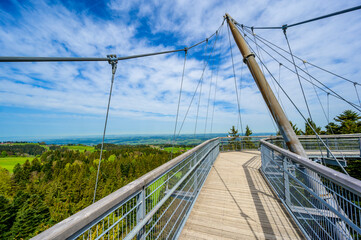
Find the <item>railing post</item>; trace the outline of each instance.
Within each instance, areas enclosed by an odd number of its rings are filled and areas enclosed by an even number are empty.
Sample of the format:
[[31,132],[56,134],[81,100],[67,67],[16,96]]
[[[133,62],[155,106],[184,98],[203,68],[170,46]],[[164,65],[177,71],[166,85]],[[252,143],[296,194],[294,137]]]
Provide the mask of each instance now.
[[265,164],[266,159],[265,152],[264,154],[265,149],[264,151],[265,147],[261,144],[263,143],[260,143],[261,159],[261,167],[264,174],[265,172],[265,168],[266,162]]
[[282,147],[285,149],[287,149],[285,142],[286,141],[282,141]]
[[327,158],[331,157],[330,156],[330,153],[328,149],[330,149],[329,143],[329,139],[327,137],[326,140],[326,144],[328,148],[327,149]]
[[284,189],[284,199],[288,206],[291,202],[290,200],[290,196],[289,181],[289,177],[287,173],[288,171],[288,162],[286,157],[284,157],[283,160],[283,171]]
[[[199,166],[196,170],[195,168],[195,174],[193,182],[194,180],[194,186],[193,191],[194,197],[196,196],[198,189],[198,176]],[[198,156],[197,152],[195,152],[194,159],[194,166],[197,162],[197,156]]]
[[[138,225],[143,219],[144,219],[146,210],[145,197],[145,187],[144,185],[138,197],[137,198],[137,202],[136,204],[138,205],[136,215],[136,220]],[[142,240],[145,239],[145,234],[144,236],[145,231],[145,227],[144,227],[138,232],[137,237],[138,240]]]

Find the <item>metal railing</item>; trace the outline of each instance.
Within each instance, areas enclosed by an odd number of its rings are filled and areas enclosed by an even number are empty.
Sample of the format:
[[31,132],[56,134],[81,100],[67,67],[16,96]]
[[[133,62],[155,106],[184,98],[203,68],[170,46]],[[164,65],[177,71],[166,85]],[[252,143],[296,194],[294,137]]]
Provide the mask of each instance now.
[[265,138],[269,136],[240,136],[238,137],[220,137],[220,151],[223,152],[232,151],[253,150],[257,150],[260,146],[260,140]]
[[[328,148],[325,147],[315,135],[299,135],[298,137],[306,152],[310,156],[319,156],[330,157],[330,153],[327,149],[331,150],[333,155],[339,157],[361,157],[361,134],[347,134],[343,135],[319,135]],[[269,137],[268,141],[277,146],[287,149],[286,145],[282,137],[279,136]]]
[[261,171],[270,185],[306,236],[312,239],[361,239],[361,181],[311,161],[264,140],[261,140],[261,148],[262,164]]
[[172,239],[178,236],[205,180],[210,170],[212,165],[219,153],[219,140],[216,138],[207,141],[157,168],[138,179],[123,187],[86,208],[48,229],[32,239],[163,239],[167,238]]

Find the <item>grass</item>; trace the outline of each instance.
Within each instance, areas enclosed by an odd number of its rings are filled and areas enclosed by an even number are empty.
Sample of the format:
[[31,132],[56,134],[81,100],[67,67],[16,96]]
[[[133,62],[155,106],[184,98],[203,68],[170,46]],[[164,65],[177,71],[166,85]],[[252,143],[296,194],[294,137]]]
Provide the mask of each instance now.
[[79,150],[79,152],[84,152],[85,150],[88,151],[93,152],[95,151],[95,147],[91,146],[75,145],[64,145],[64,147],[68,148],[68,149],[76,151],[77,150]]
[[[194,147],[184,147],[186,148],[180,147],[174,147],[173,150],[174,153],[177,153],[183,151],[185,152],[193,148]],[[172,150],[172,147],[166,147],[162,150],[169,152],[173,151]]]
[[12,173],[13,171],[14,166],[18,163],[22,164],[26,162],[26,161],[28,158],[30,162],[31,161],[36,157],[3,157],[5,158],[0,158],[0,167],[2,167],[8,170],[8,171]]

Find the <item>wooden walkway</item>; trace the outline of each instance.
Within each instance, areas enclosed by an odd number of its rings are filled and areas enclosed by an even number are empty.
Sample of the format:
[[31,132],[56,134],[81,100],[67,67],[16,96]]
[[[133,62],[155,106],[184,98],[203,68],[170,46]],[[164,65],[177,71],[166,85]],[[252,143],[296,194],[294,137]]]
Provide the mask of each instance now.
[[187,221],[179,239],[304,239],[297,227],[282,207],[280,202],[270,189],[259,171],[261,164],[260,153],[256,151],[252,152],[236,152],[220,153],[206,181]]

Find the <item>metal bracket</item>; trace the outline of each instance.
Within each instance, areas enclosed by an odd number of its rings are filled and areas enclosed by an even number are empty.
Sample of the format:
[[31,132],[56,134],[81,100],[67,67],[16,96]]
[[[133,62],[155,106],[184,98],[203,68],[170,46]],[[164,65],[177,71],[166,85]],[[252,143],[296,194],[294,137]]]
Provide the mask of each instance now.
[[107,55],[108,61],[108,63],[112,65],[112,74],[115,74],[117,67],[118,59],[116,55],[114,54],[112,55]]
[[248,60],[249,57],[252,56],[255,58],[255,54],[254,53],[250,53],[250,54],[244,57],[243,62],[246,64]]

